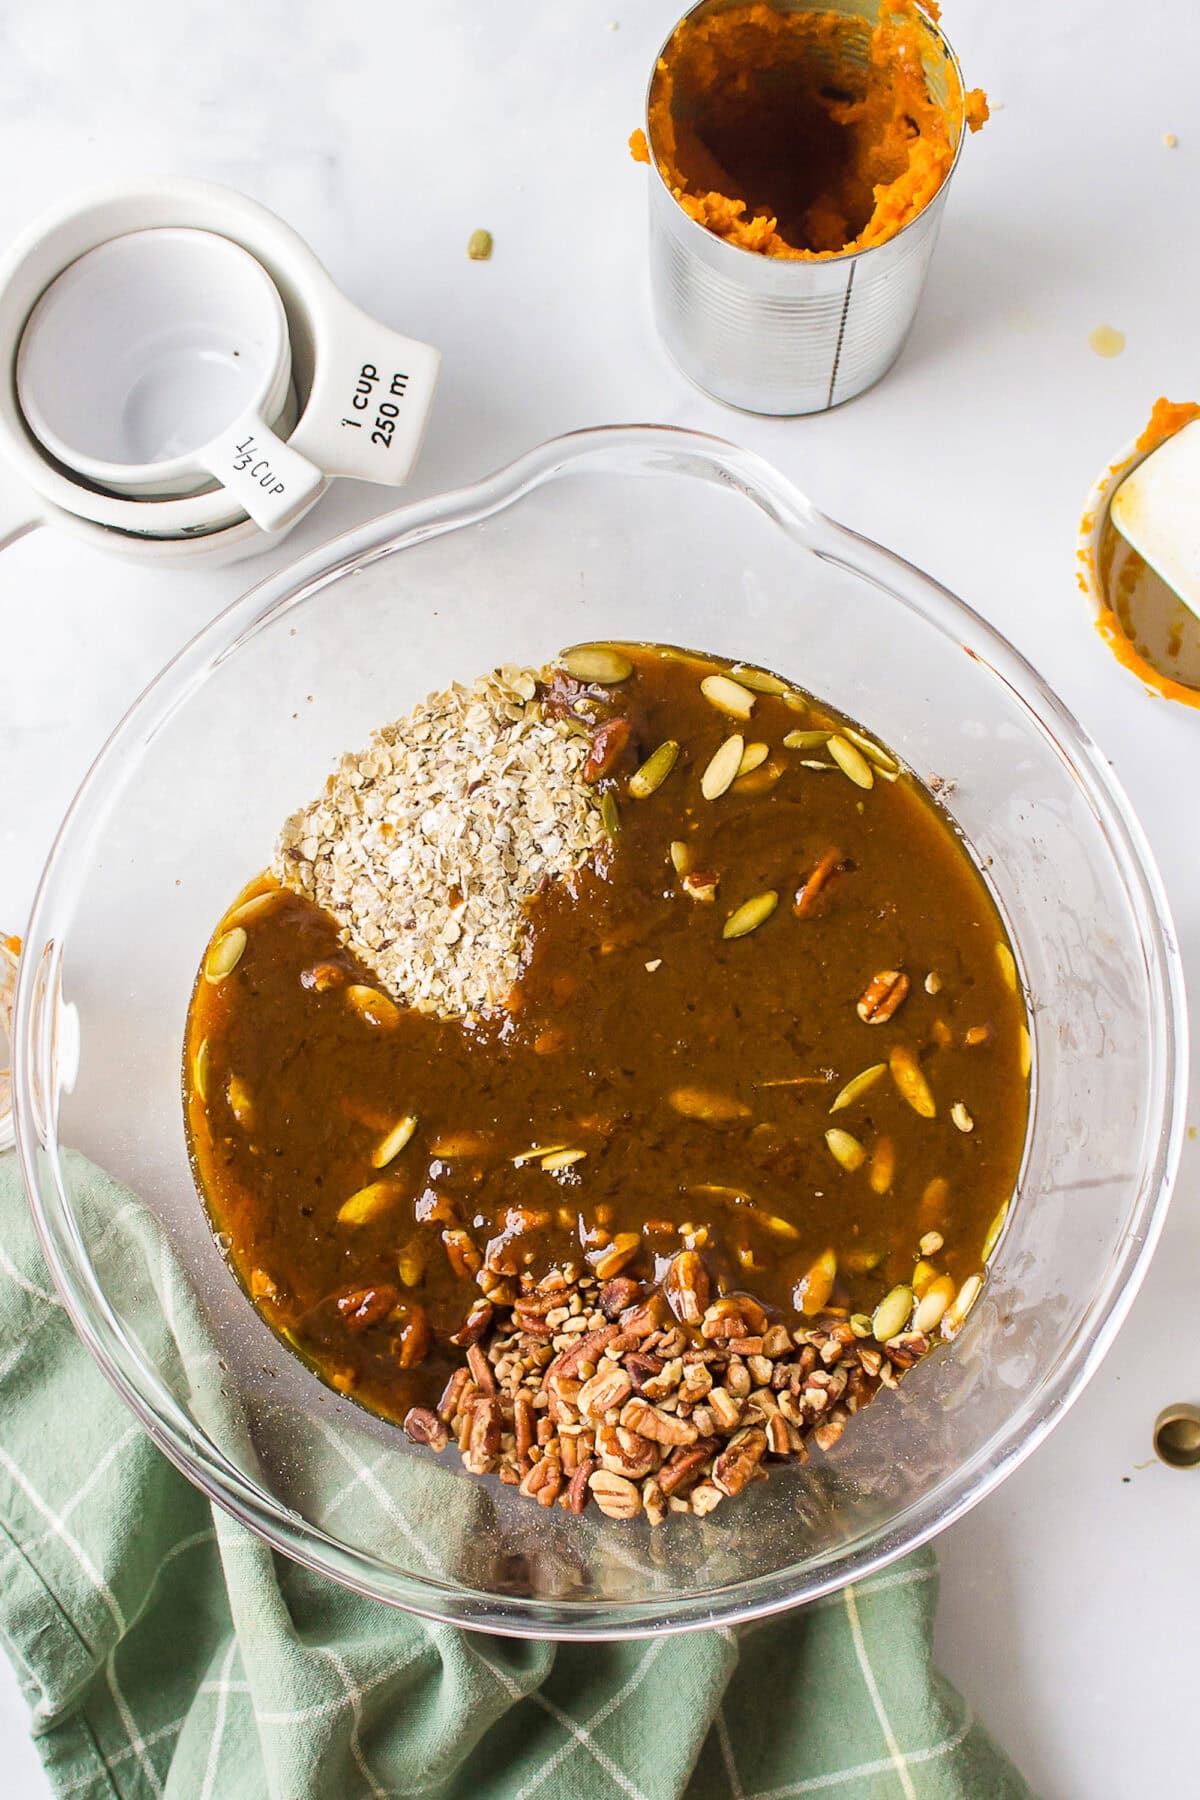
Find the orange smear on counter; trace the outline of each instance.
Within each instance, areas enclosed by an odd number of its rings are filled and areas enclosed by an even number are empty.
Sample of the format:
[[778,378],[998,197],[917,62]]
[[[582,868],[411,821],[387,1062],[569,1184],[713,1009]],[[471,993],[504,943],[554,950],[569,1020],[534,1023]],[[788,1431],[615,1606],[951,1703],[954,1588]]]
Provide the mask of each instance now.
[[[1084,591],[1094,591],[1103,598],[1095,626],[1119,663],[1137,677],[1152,694],[1191,707],[1200,707],[1200,688],[1174,679],[1156,666],[1139,651],[1110,600],[1116,594],[1128,608],[1140,581],[1152,583],[1169,595],[1164,583],[1123,540],[1109,519],[1105,524],[1099,544],[1099,567],[1091,567],[1091,558],[1084,557],[1092,581],[1080,578]],[[1161,396],[1155,403],[1149,421],[1135,443],[1136,452],[1148,454],[1200,416],[1200,404],[1192,402],[1174,403]],[[1167,652],[1179,655],[1179,628],[1174,639],[1168,638]],[[1115,465],[1111,472],[1115,477],[1126,473],[1129,466]],[[1095,521],[1084,519],[1082,530],[1089,531]],[[1187,609],[1177,602],[1183,614]]]
[[14,956],[19,955],[22,947],[22,941],[19,936],[12,935],[3,937],[0,941],[7,950]]
[[[911,0],[903,0],[874,26],[833,12],[785,13],[758,0],[698,19],[681,20],[656,68],[648,110],[649,137],[635,131],[629,145],[636,160],[648,160],[651,146],[659,171],[681,208],[699,224],[739,248],[781,259],[816,260],[881,244],[903,229],[935,196],[954,164],[962,123],[977,131],[989,116],[986,98],[979,89],[964,95],[953,65]],[[921,56],[940,64],[946,88],[945,105],[932,97]]]

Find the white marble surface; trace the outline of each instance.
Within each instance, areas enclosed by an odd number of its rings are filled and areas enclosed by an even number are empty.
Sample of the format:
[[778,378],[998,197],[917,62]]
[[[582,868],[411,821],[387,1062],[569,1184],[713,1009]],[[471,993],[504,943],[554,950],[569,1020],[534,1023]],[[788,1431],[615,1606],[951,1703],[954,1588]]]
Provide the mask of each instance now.
[[[1144,17],[1113,1],[950,0],[948,27],[969,73],[999,102],[990,128],[966,147],[918,324],[898,366],[876,391],[826,418],[771,422],[730,414],[688,388],[665,359],[649,321],[644,271],[644,176],[624,155],[650,59],[673,19],[673,0],[538,0],[504,8],[478,0],[360,0],[356,6],[125,3],[119,8],[44,0],[0,9],[0,241],[84,182],[159,172],[205,175],[241,188],[285,215],[367,310],[445,351],[444,382],[413,495],[479,475],[542,437],[577,425],[634,419],[688,424],[728,435],[767,454],[835,514],[907,555],[965,595],[1032,657],[1106,749],[1132,796],[1164,870],[1193,984],[1200,992],[1200,888],[1195,799],[1200,717],[1150,700],[1113,662],[1090,628],[1073,581],[1074,524],[1093,472],[1141,424],[1156,394],[1200,394],[1200,237],[1193,231],[1200,178],[1200,23],[1192,0],[1159,0]],[[1168,1399],[1200,1399],[1198,1147],[1190,1143],[1164,1245],[1107,1364],[1048,1444],[943,1541],[939,1656],[1045,1797],[1096,1800],[1196,1791],[1190,1724],[1200,1652],[1200,1572],[1194,1550],[1200,1481],[1149,1462],[1151,1419]],[[35,533],[0,563],[0,924],[19,930],[60,814],[108,729],[173,649],[269,565],[163,576],[106,560],[65,537]],[[45,1794],[18,1693],[0,1674],[0,1788],[13,1800]],[[391,503],[384,491],[342,484],[281,550],[277,562]],[[1125,354],[1106,362],[1089,350],[1088,332],[1104,321],[1127,334]],[[468,264],[465,240],[479,224],[495,233],[493,261]]]

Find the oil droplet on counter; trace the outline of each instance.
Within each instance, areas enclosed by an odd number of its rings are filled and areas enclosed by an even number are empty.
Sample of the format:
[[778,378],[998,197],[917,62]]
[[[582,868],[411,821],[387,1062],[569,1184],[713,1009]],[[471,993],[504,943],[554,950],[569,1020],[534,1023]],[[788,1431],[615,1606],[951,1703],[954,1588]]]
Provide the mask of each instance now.
[[1108,325],[1102,324],[1094,328],[1089,335],[1088,341],[1091,348],[1097,355],[1106,358],[1112,358],[1121,354],[1125,347],[1125,337],[1122,332]]

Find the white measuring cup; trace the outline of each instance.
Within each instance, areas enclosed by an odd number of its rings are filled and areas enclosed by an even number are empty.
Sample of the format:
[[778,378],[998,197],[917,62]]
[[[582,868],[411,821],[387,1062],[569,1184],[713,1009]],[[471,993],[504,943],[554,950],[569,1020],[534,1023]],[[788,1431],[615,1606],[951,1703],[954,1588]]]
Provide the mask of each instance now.
[[[18,479],[0,482],[0,547],[45,524],[64,528],[115,555],[167,565],[238,560],[263,551],[279,532],[291,528],[336,475],[398,487],[406,480],[419,454],[441,367],[439,352],[370,318],[343,296],[305,242],[276,216],[231,189],[174,178],[95,189],[37,222],[0,259],[0,454]],[[238,250],[266,276],[283,311],[292,377],[281,416],[272,418],[271,396],[259,408],[265,430],[229,436],[234,417],[191,450],[148,427],[174,412],[169,397],[180,363],[165,353],[152,360],[163,386],[151,407],[147,391],[125,416],[131,385],[127,365],[123,395],[109,396],[110,433],[104,442],[85,434],[76,409],[44,379],[23,383],[33,417],[27,417],[18,390],[17,362],[34,358],[33,316],[45,298],[51,325],[50,292],[64,276],[63,300],[103,286],[72,272],[95,252],[137,237],[180,241],[192,236],[217,240],[204,246],[205,268],[248,295],[258,284],[233,268]],[[311,468],[273,494],[282,464],[266,432]],[[224,340],[225,372],[243,359],[247,321],[238,318],[239,343]],[[215,442],[223,460],[216,476],[199,462]],[[126,280],[118,314],[133,298]]]
[[99,489],[143,499],[196,493],[216,482],[231,491],[258,525],[272,531],[296,515],[323,484],[323,471],[288,447],[271,428],[286,406],[291,359],[284,305],[268,274],[246,251],[215,233],[189,229],[150,229],[111,239],[77,259],[45,290],[26,323],[17,356],[17,396],[28,427],[59,463]]

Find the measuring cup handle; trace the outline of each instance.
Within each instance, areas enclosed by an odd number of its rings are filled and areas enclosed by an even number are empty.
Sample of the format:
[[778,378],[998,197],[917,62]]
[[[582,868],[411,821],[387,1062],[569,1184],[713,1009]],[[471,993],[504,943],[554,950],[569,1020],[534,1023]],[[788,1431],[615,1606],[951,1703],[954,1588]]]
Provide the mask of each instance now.
[[266,531],[280,530],[304,511],[321,491],[326,478],[322,470],[277,436],[256,412],[246,412],[197,453],[197,460],[236,498],[255,522]]
[[0,467],[0,551],[45,523],[45,517],[33,492],[22,483],[18,477],[6,468]]
[[382,325],[347,300],[331,283],[312,299],[317,349],[311,393],[289,443],[330,474],[399,487],[406,481],[419,454],[436,389],[441,360],[439,351]]

